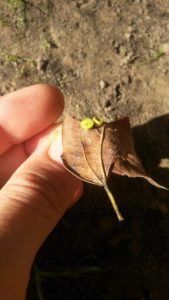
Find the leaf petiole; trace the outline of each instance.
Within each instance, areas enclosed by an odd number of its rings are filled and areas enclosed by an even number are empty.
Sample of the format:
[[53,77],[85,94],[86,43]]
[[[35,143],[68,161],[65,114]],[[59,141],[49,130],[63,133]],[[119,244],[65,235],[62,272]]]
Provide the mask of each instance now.
[[124,219],[120,212],[115,200],[110,190],[107,185],[108,184],[105,184],[103,185],[106,192],[111,202],[115,212],[119,221],[123,221]]

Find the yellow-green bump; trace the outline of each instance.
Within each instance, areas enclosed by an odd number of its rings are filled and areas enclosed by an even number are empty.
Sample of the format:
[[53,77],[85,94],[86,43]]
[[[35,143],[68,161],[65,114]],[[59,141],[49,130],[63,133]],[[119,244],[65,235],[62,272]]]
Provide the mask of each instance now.
[[100,127],[104,124],[104,120],[102,118],[98,117],[93,117],[94,124],[96,127]]
[[92,129],[94,125],[94,121],[90,118],[84,118],[80,123],[81,128],[85,129],[86,130]]

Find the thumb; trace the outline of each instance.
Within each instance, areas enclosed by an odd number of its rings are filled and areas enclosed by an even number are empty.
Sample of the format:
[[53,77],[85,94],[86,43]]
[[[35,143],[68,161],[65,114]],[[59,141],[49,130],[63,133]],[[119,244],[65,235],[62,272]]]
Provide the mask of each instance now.
[[[10,259],[12,259],[11,255],[13,255],[18,266],[17,256],[23,258],[23,252],[27,259],[21,260],[30,265],[32,262],[36,252],[47,236],[68,208],[75,203],[82,193],[82,183],[64,168],[60,161],[61,143],[61,139],[58,138],[50,147],[47,143],[38,149],[20,166],[1,190],[0,195],[0,229],[0,239],[6,242],[1,244],[8,248],[8,252],[10,253]],[[9,251],[11,247],[11,254]]]

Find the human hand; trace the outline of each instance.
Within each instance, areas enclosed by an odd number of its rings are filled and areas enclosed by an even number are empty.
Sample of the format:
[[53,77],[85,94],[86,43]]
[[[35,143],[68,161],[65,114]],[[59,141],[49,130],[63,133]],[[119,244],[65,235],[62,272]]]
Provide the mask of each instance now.
[[65,170],[61,162],[60,157],[62,152],[60,128],[54,123],[62,112],[64,104],[62,95],[56,88],[45,85],[35,85],[0,97],[0,208],[0,295],[3,300],[24,300],[32,263],[39,248],[48,235],[55,226],[66,210],[76,202],[82,193],[82,183],[75,177]]

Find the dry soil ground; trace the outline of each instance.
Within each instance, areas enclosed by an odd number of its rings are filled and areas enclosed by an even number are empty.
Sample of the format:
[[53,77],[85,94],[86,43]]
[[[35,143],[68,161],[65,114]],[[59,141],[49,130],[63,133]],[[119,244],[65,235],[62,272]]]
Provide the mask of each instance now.
[[[169,42],[169,0],[164,0],[29,0],[0,0],[0,95],[18,88],[39,82],[49,83],[59,86],[65,95],[66,110],[78,118],[95,115],[102,116],[108,121],[120,116],[129,115],[133,129],[137,152],[149,174],[163,185],[169,186]],[[142,181],[113,176],[111,181],[112,189],[125,217],[123,224],[119,224],[103,191],[87,185],[85,194],[77,206],[72,208],[46,242],[38,254],[35,264],[37,269],[33,268],[29,291],[28,299],[64,299],[149,300],[169,300],[169,192],[158,190]],[[40,277],[36,269],[51,272]]]

